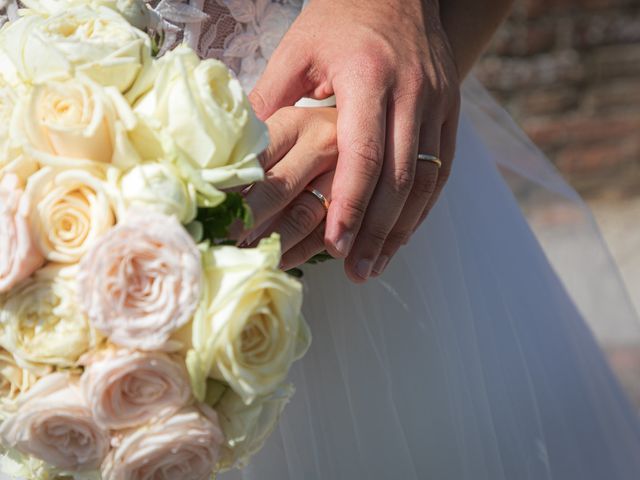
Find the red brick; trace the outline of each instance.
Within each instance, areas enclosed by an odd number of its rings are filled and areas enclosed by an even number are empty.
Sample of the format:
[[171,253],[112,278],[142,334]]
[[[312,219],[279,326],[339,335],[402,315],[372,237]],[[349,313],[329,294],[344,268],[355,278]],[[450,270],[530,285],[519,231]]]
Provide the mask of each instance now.
[[566,51],[540,55],[530,58],[510,58],[488,57],[479,62],[475,72],[483,83],[491,89],[512,91],[519,89],[541,86],[555,85],[559,83],[574,84],[584,79],[585,73],[583,65],[580,58],[576,52]]
[[633,43],[640,42],[640,10],[631,14],[625,11],[616,12],[606,15],[589,15],[576,20],[573,25],[573,46],[581,49],[598,46]]
[[640,142],[634,139],[627,139],[627,140],[619,142],[587,146],[571,146],[559,152],[555,157],[555,163],[561,171],[569,175],[579,176],[592,175],[598,172],[606,173],[615,171],[622,168],[627,165],[637,164],[640,160]]
[[535,143],[546,149],[561,147],[569,144],[586,145],[596,142],[608,142],[614,139],[629,137],[640,137],[640,113],[628,116],[603,117],[597,116],[588,117],[582,116],[570,118],[563,118],[550,120],[536,119],[524,124],[525,130]]
[[535,90],[524,92],[517,96],[512,102],[513,107],[519,117],[528,118],[544,115],[555,114],[560,114],[574,109],[579,104],[579,95],[576,89],[561,86],[559,87],[552,87],[541,90]]
[[553,48],[556,42],[556,34],[554,26],[552,22],[543,22],[536,25],[531,25],[524,23],[519,25],[515,24],[507,25],[497,33],[488,51],[501,56],[525,56],[547,52]]
[[638,44],[608,46],[600,47],[594,50],[587,59],[588,69],[588,73],[599,79],[627,76],[634,77],[640,76],[640,43]]
[[590,86],[585,95],[584,103],[591,111],[606,112],[636,112],[640,111],[640,80],[634,77],[629,79],[615,79]]

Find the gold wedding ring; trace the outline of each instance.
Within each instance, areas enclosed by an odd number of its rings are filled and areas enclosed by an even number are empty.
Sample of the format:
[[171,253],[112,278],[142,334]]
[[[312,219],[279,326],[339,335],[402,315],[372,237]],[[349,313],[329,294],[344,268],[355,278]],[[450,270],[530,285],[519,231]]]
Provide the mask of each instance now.
[[307,186],[304,190],[312,194],[322,205],[326,212],[328,212],[329,208],[329,201],[322,192],[310,186]]
[[442,164],[442,161],[437,157],[433,155],[427,154],[418,154],[418,160],[421,161],[425,161],[430,162],[436,165],[438,167],[436,168],[441,168]]

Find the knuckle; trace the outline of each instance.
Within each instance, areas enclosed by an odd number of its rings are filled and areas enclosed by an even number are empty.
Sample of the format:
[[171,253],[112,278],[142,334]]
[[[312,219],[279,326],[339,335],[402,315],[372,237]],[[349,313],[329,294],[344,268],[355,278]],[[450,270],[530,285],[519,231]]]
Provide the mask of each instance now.
[[399,196],[407,196],[411,190],[414,184],[415,178],[415,174],[414,170],[408,167],[403,167],[396,169],[392,177],[391,187],[394,193]]
[[255,87],[249,94],[249,100],[253,108],[258,116],[261,117],[267,109],[268,104],[263,94],[259,88]]
[[382,147],[381,142],[371,138],[361,138],[353,141],[348,149],[350,153],[363,163],[363,167],[367,172],[378,173],[380,168],[381,168],[384,157],[383,147]]
[[366,242],[373,245],[377,247],[382,246],[388,238],[389,231],[384,226],[377,224],[373,224],[366,227],[363,232],[363,236]]
[[262,184],[263,188],[263,193],[267,203],[274,205],[280,205],[286,202],[293,195],[294,186],[290,176],[286,175],[271,175],[267,174],[267,180]]
[[343,222],[346,227],[352,227],[358,225],[365,214],[367,206],[365,202],[354,198],[350,199],[346,199],[340,203],[340,209],[343,215]]
[[387,239],[385,247],[386,251],[394,252],[398,250],[402,245],[406,245],[408,243],[411,236],[411,232],[403,229],[404,230],[395,230],[390,233]]
[[426,196],[430,196],[436,188],[436,182],[439,177],[439,172],[431,171],[427,173],[419,176],[418,176],[413,187],[413,194],[415,194],[421,198]]
[[307,202],[305,201],[295,201],[289,209],[289,217],[292,228],[299,233],[307,233],[312,231],[322,219],[322,212],[319,212],[320,208],[316,208]]

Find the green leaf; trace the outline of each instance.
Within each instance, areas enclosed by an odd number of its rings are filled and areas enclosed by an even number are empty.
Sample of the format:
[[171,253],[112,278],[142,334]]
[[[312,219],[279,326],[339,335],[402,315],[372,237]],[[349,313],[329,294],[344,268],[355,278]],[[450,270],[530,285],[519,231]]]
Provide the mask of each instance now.
[[242,221],[246,229],[252,225],[252,217],[250,209],[241,194],[237,193],[227,193],[225,201],[221,204],[215,207],[203,207],[199,208],[196,220],[202,224],[203,230],[203,237],[217,243],[222,240],[228,240],[229,228],[236,220]]
[[335,259],[327,252],[325,251],[318,254],[317,254],[306,262],[308,264],[318,264]]

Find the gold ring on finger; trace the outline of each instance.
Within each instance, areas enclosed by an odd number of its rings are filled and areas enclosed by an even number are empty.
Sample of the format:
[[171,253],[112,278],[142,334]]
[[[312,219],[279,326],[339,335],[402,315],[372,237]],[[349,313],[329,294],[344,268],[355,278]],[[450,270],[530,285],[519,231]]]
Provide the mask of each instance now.
[[324,194],[315,188],[311,186],[307,186],[304,190],[312,194],[322,205],[325,210],[325,212],[328,212],[330,203],[329,202],[329,201]]
[[437,168],[441,168],[442,164],[442,161],[436,156],[428,154],[418,154],[418,160],[421,161],[431,162],[437,166]]

